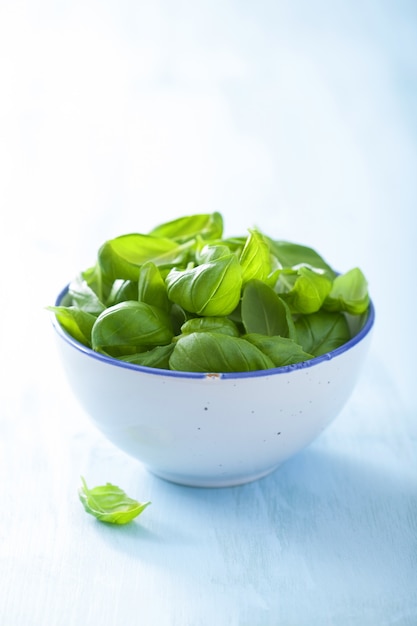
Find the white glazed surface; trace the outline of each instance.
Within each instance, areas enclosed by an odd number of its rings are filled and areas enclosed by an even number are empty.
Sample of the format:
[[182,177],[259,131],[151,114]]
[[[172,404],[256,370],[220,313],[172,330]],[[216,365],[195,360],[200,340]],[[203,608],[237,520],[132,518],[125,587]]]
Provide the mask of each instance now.
[[338,414],[350,396],[368,348],[371,335],[369,331],[348,349],[331,358],[318,360],[314,365],[282,371],[233,377],[214,375],[190,376],[179,374],[147,371],[121,366],[119,361],[98,358],[68,337],[55,322],[59,349],[67,376],[76,397],[99,430],[115,445],[140,461],[153,473],[165,479],[185,485],[212,487],[228,486],[246,483],[266,475],[314,440]]

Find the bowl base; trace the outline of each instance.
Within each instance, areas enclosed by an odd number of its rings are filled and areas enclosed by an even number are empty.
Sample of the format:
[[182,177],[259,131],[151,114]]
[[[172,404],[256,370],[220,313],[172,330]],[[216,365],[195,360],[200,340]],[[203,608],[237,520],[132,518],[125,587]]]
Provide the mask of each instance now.
[[152,474],[157,477],[168,482],[187,487],[206,488],[222,488],[239,486],[256,481],[274,472],[282,464],[280,463],[265,470],[252,474],[238,475],[220,475],[216,477],[211,476],[209,477],[202,476],[192,478],[187,476],[161,471],[147,467],[146,469]]

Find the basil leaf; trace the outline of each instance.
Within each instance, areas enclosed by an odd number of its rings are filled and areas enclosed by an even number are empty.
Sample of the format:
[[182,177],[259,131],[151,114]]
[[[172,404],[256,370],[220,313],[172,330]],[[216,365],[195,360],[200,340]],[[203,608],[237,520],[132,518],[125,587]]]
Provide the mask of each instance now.
[[245,245],[247,240],[247,236],[240,236],[238,237],[230,237],[223,239],[218,242],[211,242],[215,245],[219,243],[227,245],[231,252],[235,252],[239,258]]
[[102,303],[106,302],[110,288],[112,283],[109,283],[104,280],[100,267],[97,262],[94,266],[87,269],[81,272],[81,279],[86,281],[87,284],[97,296]]
[[271,271],[271,264],[269,246],[264,236],[259,232],[255,230],[249,230],[250,233],[246,241],[239,260],[242,268],[242,280],[244,284],[252,279],[258,279],[264,281]]
[[106,308],[94,291],[83,277],[81,273],[70,283],[68,292],[72,302],[78,309],[97,316]]
[[282,296],[289,305],[292,313],[310,314],[319,310],[332,289],[332,283],[330,279],[323,274],[319,274],[312,270],[306,267],[301,267],[296,274],[298,274],[293,286],[288,293],[282,294]]
[[189,319],[189,315],[183,308],[176,304],[172,304],[170,312],[170,317],[173,329],[174,335],[177,335],[181,333],[181,328],[184,323]]
[[93,326],[97,320],[96,316],[92,314],[72,306],[67,307],[63,306],[48,306],[47,309],[55,314],[57,320],[64,330],[77,341],[86,346],[91,348],[91,334]]
[[256,333],[271,336],[278,335],[295,339],[296,336],[294,324],[291,313],[288,306],[271,287],[257,279],[253,279],[246,284],[243,290],[243,294],[241,304],[241,317],[246,333]]
[[181,327],[181,334],[189,334],[195,332],[215,332],[237,337],[240,333],[235,323],[231,320],[225,317],[198,317],[186,321]]
[[107,307],[112,306],[121,302],[128,300],[138,300],[138,282],[136,281],[117,279],[113,284],[109,295],[106,303]]
[[169,299],[191,313],[208,316],[226,316],[234,310],[239,302],[242,284],[240,266],[236,256],[232,254],[211,262],[202,264],[192,268],[184,270],[172,269],[166,279]]
[[279,367],[298,363],[310,360],[314,356],[305,352],[302,347],[293,340],[288,338],[277,336],[267,336],[255,333],[250,333],[242,337],[253,344],[271,359],[275,367]]
[[91,489],[88,488],[85,479],[81,476],[82,484],[78,492],[80,500],[84,507],[85,511],[103,522],[120,525],[127,524],[143,512],[145,508],[151,504],[151,501],[141,503],[127,496],[125,492],[118,487],[109,483],[103,486],[98,486]]
[[315,250],[307,246],[302,245],[285,241],[279,241],[266,237],[272,253],[276,258],[280,264],[282,268],[298,268],[302,266],[312,269],[319,269],[324,270],[325,274],[331,279],[337,276],[335,272]]
[[190,241],[198,236],[204,240],[221,238],[223,231],[223,219],[220,213],[216,212],[210,214],[197,214],[189,216],[184,216],[168,222],[159,225],[149,232],[154,237],[168,238],[180,242]]
[[146,262],[151,260],[156,265],[181,263],[187,256],[187,246],[183,247],[171,239],[141,234],[129,234],[120,236],[103,244],[98,253],[98,260],[101,270],[107,281],[112,282],[117,279],[138,280],[140,267]]
[[339,347],[345,343],[350,339],[350,331],[346,319],[342,313],[338,313],[322,311],[309,315],[301,316],[295,323],[298,341],[305,351],[315,356],[319,356],[327,353]]
[[[233,363],[244,372],[249,360],[261,360],[250,369],[262,368],[266,362],[284,364],[325,353],[341,345],[350,338],[344,313],[357,316],[351,332],[356,332],[365,318],[370,302],[366,280],[359,267],[339,276],[313,248],[291,242],[272,239],[256,229],[249,229],[247,235],[223,238],[223,217],[215,212],[180,217],[157,226],[147,234],[131,233],[106,241],[99,250],[96,264],[83,272],[72,281],[63,307],[49,307],[65,331],[82,343],[100,352],[125,361],[164,369],[172,364],[183,369],[188,357],[190,368],[198,361],[198,368],[230,371]],[[213,343],[213,355],[198,355],[195,347],[209,341]],[[246,342],[230,344],[232,339]],[[185,347],[192,349],[187,358]],[[224,345],[218,345],[222,336]]]
[[108,352],[113,348],[129,346],[136,347],[149,347],[168,344],[172,340],[173,332],[169,315],[161,309],[154,307],[143,302],[127,301],[108,308],[96,319],[91,332],[92,345],[94,350]]
[[360,315],[368,309],[370,299],[368,292],[368,285],[365,277],[359,268],[354,268],[344,274],[337,276],[334,281],[331,291],[325,301],[324,306],[328,311],[345,311],[354,315]]
[[169,369],[169,360],[175,345],[172,343],[164,346],[158,346],[149,350],[132,354],[120,356],[119,359],[126,362],[143,366],[161,369]]
[[272,282],[271,286],[273,286],[274,290],[281,295],[285,294],[292,290],[297,279],[298,274],[298,270],[288,269],[275,269],[270,275],[267,280],[268,285]]
[[138,288],[138,300],[157,307],[163,310],[169,311],[170,305],[168,298],[167,289],[166,285],[157,266],[153,262],[148,261],[140,268]]
[[170,366],[172,370],[210,373],[231,372],[240,372],[269,369],[274,366],[272,360],[255,346],[242,338],[232,337],[222,333],[208,332],[197,332],[181,336],[176,343],[170,359]]
[[215,245],[205,245],[196,255],[196,260],[198,264],[202,264],[222,258],[228,256],[230,256],[231,252],[229,248],[225,245],[218,243]]

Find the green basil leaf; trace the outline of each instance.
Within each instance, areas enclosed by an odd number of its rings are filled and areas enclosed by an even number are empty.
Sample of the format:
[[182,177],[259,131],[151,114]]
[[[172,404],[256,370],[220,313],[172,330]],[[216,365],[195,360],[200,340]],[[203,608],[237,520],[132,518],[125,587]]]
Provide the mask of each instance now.
[[[272,239],[256,229],[249,229],[248,235],[223,238],[223,218],[219,212],[181,217],[161,224],[147,234],[133,233],[110,239],[99,249],[96,265],[85,270],[71,282],[68,295],[64,301],[67,306],[49,307],[66,332],[82,343],[105,354],[131,362],[145,363],[152,367],[163,367],[187,355],[180,353],[184,346],[190,347],[188,336],[194,337],[195,343],[216,339],[221,335],[228,346],[230,339],[242,339],[243,334],[270,337],[271,341],[257,339],[265,349],[254,353],[259,358],[259,352],[272,363],[322,354],[342,344],[350,338],[343,313],[356,315],[355,322],[365,319],[370,301],[365,277],[357,267],[340,277],[315,250],[303,245]],[[234,346],[224,367],[229,367],[239,349]],[[244,339],[247,344],[238,344],[240,351],[258,348]],[[208,335],[209,339],[198,339],[195,335]],[[214,370],[221,370],[221,358]],[[198,355],[192,351],[192,360]]]
[[199,265],[213,261],[228,256],[230,256],[231,252],[229,248],[225,245],[218,243],[214,245],[205,245],[201,250],[197,252],[196,257],[196,261]]
[[118,279],[113,284],[109,295],[106,303],[107,307],[109,307],[124,301],[131,300],[138,300],[138,282],[134,281]]
[[140,269],[138,288],[138,300],[157,307],[163,310],[170,311],[170,304],[168,299],[167,288],[165,282],[162,277],[159,268],[152,262],[148,260]]
[[229,319],[236,324],[239,329],[239,333],[241,334],[246,331],[245,330],[242,323],[241,310],[241,299],[237,306],[227,317]]
[[328,277],[332,279],[336,276],[335,272],[315,250],[307,246],[302,245],[285,241],[279,241],[266,237],[270,247],[271,252],[275,256],[282,268],[298,268],[302,266],[312,269],[316,269],[323,270]]
[[268,281],[272,281],[273,277],[276,281],[271,285],[278,294],[282,295],[290,292],[293,288],[297,279],[298,275],[298,271],[294,269],[287,268],[285,269],[277,269],[268,277]]
[[211,243],[214,245],[220,243],[227,246],[231,252],[235,252],[239,258],[245,245],[247,240],[247,236],[230,237],[225,238],[218,242],[214,241]]
[[150,501],[142,503],[128,497],[124,491],[118,487],[109,483],[89,489],[84,478],[81,476],[82,484],[78,492],[80,500],[84,507],[85,511],[103,522],[120,525],[127,524],[142,513],[146,507],[150,505]]
[[55,314],[57,320],[64,330],[77,341],[86,346],[91,348],[91,335],[93,326],[97,320],[96,316],[72,306],[67,307],[63,306],[50,306],[46,308]]
[[111,348],[115,348],[123,346],[141,347],[149,347],[171,343],[173,332],[169,315],[163,310],[143,302],[127,301],[108,308],[96,319],[91,332],[93,350],[109,352]]
[[188,334],[196,332],[215,332],[237,337],[240,333],[235,323],[231,320],[225,317],[200,317],[189,319],[181,326],[181,334]]
[[241,272],[239,262],[234,254],[185,270],[172,269],[166,279],[169,299],[191,313],[208,316],[226,316],[232,312],[239,303],[241,290]]
[[158,346],[149,350],[132,354],[120,356],[119,359],[126,362],[148,367],[162,369],[169,369],[169,360],[175,345],[172,343],[164,346]]
[[271,287],[258,279],[253,279],[246,284],[243,290],[243,294],[241,304],[241,317],[246,333],[256,333],[270,336],[279,335],[285,337],[296,338],[295,329],[291,313],[288,306]]
[[181,327],[187,320],[190,316],[183,308],[176,304],[172,304],[170,312],[170,317],[173,329],[174,335],[179,335],[181,332]]
[[297,277],[292,288],[288,293],[282,294],[282,298],[289,304],[290,308],[293,313],[310,314],[318,311],[322,306],[326,298],[329,294],[332,288],[332,283],[330,279],[323,274],[320,274],[306,267],[301,267],[297,272]]
[[110,288],[112,283],[105,281],[102,274],[101,269],[97,262],[95,265],[81,272],[81,279],[85,281],[90,288],[97,296],[100,301],[104,303],[106,302]]
[[106,308],[97,295],[84,278],[82,274],[80,274],[70,283],[68,292],[72,302],[72,304],[81,310],[96,316],[98,315]]
[[242,268],[242,280],[244,284],[253,279],[266,280],[271,270],[271,257],[268,244],[264,236],[259,232],[255,230],[250,230],[239,260]]
[[159,225],[150,231],[151,236],[166,238],[174,240],[178,242],[184,242],[199,237],[204,240],[221,238],[223,231],[223,219],[221,213],[215,212],[211,214],[197,214],[189,216],[184,216],[168,222]]
[[102,272],[108,282],[112,282],[117,279],[138,280],[140,267],[150,259],[155,265],[174,264],[181,263],[186,257],[188,253],[188,246],[182,246],[170,239],[137,233],[133,234],[122,235],[103,244],[98,253],[98,261]]
[[334,281],[331,291],[325,301],[324,306],[328,311],[344,311],[354,315],[360,315],[368,309],[370,300],[368,292],[368,285],[365,277],[359,268],[354,268],[344,274],[337,276]]
[[178,371],[203,372],[208,373],[240,372],[269,369],[274,366],[272,360],[268,357],[255,346],[241,338],[228,336],[222,333],[204,332],[196,332],[181,336],[176,343],[170,359],[170,369]]
[[269,336],[252,333],[242,337],[253,344],[271,359],[275,367],[279,367],[298,363],[310,360],[314,356],[305,352],[302,347],[293,340],[285,337],[277,336]]
[[298,341],[305,351],[315,356],[319,356],[327,353],[339,347],[347,342],[350,338],[350,331],[345,316],[341,313],[328,312],[323,310],[309,315],[300,316],[295,323]]

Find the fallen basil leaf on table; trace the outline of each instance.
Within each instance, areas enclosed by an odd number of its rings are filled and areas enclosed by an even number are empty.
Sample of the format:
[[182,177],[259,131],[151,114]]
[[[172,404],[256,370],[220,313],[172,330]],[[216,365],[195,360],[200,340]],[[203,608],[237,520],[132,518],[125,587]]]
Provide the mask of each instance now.
[[109,483],[89,489],[84,478],[81,476],[82,484],[78,491],[80,500],[87,512],[103,522],[121,525],[127,524],[143,512],[143,510],[152,502],[141,503],[129,497],[123,490],[116,486]]

